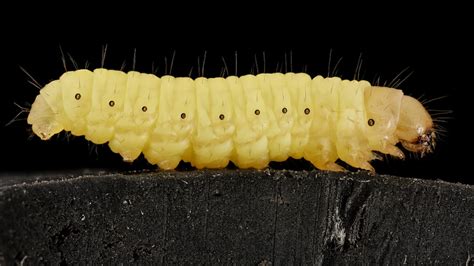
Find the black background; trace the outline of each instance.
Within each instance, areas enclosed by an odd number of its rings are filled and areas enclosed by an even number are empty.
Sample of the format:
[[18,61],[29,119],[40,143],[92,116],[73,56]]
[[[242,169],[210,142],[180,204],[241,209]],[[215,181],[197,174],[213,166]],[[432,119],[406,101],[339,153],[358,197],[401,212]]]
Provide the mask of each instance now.
[[[472,26],[462,6],[427,6],[418,8],[402,5],[382,7],[371,6],[364,12],[349,8],[344,13],[338,6],[313,8],[295,3],[289,3],[273,11],[274,4],[262,9],[255,9],[253,5],[216,3],[217,10],[203,10],[188,4],[178,7],[139,7],[127,6],[120,10],[101,8],[94,6],[68,8],[47,12],[36,10],[34,6],[12,10],[13,18],[2,18],[1,93],[0,137],[2,156],[0,169],[1,173],[91,168],[126,169],[152,168],[142,158],[131,165],[121,162],[120,156],[109,151],[108,147],[91,145],[81,137],[65,139],[63,134],[46,142],[32,137],[25,120],[4,127],[18,112],[14,102],[24,106],[32,102],[38,93],[37,89],[27,83],[27,78],[18,66],[24,67],[42,84],[58,78],[64,71],[60,56],[59,45],[83,67],[86,60],[90,62],[90,68],[99,67],[102,45],[109,44],[105,67],[118,70],[125,59],[127,64],[126,70],[130,70],[135,47],[137,52],[136,70],[150,73],[152,61],[159,67],[158,75],[164,74],[164,56],[170,61],[172,53],[176,51],[172,75],[177,76],[188,75],[190,68],[194,67],[193,77],[197,76],[197,58],[207,52],[205,77],[219,76],[222,66],[221,56],[225,57],[230,70],[234,67],[234,51],[238,51],[238,75],[250,73],[254,63],[254,56],[259,57],[259,69],[263,69],[262,52],[266,52],[266,72],[275,72],[277,64],[283,65],[285,52],[290,69],[289,56],[292,52],[292,68],[296,73],[306,67],[309,75],[327,74],[329,50],[333,51],[333,64],[342,57],[338,72],[341,77],[352,79],[359,55],[363,54],[362,77],[370,82],[380,75],[381,81],[390,81],[407,66],[414,73],[400,86],[406,94],[427,99],[447,96],[428,107],[453,111],[446,123],[447,135],[439,141],[435,153],[423,159],[390,160],[374,163],[378,172],[383,173],[468,183],[474,183],[470,170],[472,146],[472,74]],[[309,168],[304,162],[291,161],[286,164],[271,165],[276,168]],[[73,69],[72,63],[68,62],[68,68]]]

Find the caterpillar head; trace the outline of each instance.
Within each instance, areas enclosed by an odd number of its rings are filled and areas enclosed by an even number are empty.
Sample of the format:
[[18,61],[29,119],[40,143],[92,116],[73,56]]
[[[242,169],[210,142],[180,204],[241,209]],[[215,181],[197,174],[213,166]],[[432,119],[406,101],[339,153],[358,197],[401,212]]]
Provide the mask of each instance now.
[[28,124],[32,125],[33,132],[43,140],[46,140],[50,138],[54,135],[62,131],[63,127],[58,120],[58,105],[60,102],[59,97],[61,96],[59,88],[55,82],[52,82],[44,87],[36,98],[32,105],[30,112],[27,119]]
[[429,114],[419,101],[409,96],[405,96],[401,90],[391,88],[374,86],[366,89],[365,93],[366,111],[368,119],[367,124],[367,132],[369,139],[371,149],[395,156],[400,158],[404,158],[403,153],[394,145],[400,142],[404,148],[410,151],[424,155],[433,151],[435,146],[435,133],[433,129],[433,122]]
[[425,154],[433,152],[436,142],[435,143],[436,137],[433,121],[431,117],[427,111],[419,101],[409,96],[403,96],[401,103],[400,114],[400,118],[397,127],[396,134],[402,145],[406,149],[413,152],[418,153],[423,157]]

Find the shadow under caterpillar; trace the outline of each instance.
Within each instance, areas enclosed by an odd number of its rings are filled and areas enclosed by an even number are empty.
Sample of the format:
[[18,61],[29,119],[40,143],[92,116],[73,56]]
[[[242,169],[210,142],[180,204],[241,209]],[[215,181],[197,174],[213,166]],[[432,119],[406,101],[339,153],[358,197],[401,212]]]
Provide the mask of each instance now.
[[32,125],[33,132],[44,140],[64,130],[98,144],[108,143],[111,150],[121,155],[125,161],[133,161],[142,153],[151,164],[156,164],[163,169],[174,169],[182,159],[198,168],[224,168],[231,161],[240,168],[265,168],[270,161],[284,161],[291,157],[298,159],[304,158],[320,169],[338,171],[345,170],[335,162],[339,158],[353,167],[374,171],[369,162],[377,157],[373,150],[403,159],[405,154],[394,145],[400,142],[405,149],[423,155],[433,151],[436,137],[432,118],[419,101],[394,88],[372,86],[368,81],[344,80],[336,77],[326,78],[319,76],[312,78],[304,73],[281,73],[235,76],[224,78],[196,78],[166,76],[160,77],[135,71],[125,72],[100,68],[93,71],[84,69],[66,72],[57,80],[51,82],[42,88],[32,106],[27,122]]

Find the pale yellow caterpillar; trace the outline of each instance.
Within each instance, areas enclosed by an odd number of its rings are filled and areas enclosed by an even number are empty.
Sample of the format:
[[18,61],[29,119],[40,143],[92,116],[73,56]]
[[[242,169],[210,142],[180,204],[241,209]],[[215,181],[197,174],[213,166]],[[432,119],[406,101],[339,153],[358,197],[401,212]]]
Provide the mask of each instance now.
[[394,145],[400,142],[407,150],[423,154],[432,152],[435,144],[435,135],[433,121],[421,103],[397,89],[373,86],[368,81],[344,80],[336,77],[326,78],[319,76],[312,78],[304,73],[281,73],[235,76],[224,78],[196,78],[165,76],[161,77],[132,71],[127,73],[100,68],[90,71],[86,69],[66,72],[57,80],[51,82],[42,89],[33,104],[27,120],[36,135],[45,140],[63,130],[70,131],[73,135],[82,136],[96,144],[108,143],[112,151],[120,154],[125,161],[133,161],[142,153],[151,164],[156,164],[163,169],[174,169],[181,160],[189,162],[197,168],[224,168],[231,161],[240,168],[265,168],[270,161],[285,161],[289,157],[306,159],[319,169],[339,171],[344,169],[335,162],[339,159],[354,167],[374,171],[369,162],[377,157],[374,151],[402,158],[405,154]]

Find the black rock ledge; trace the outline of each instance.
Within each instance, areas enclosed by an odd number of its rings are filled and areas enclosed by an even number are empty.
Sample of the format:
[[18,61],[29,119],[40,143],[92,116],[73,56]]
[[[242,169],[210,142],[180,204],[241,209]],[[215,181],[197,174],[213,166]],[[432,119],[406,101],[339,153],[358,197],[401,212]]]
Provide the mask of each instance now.
[[227,169],[165,172],[119,173],[96,173],[72,177],[11,176],[0,179],[0,265],[6,265],[103,263],[108,264],[128,263],[147,264],[235,264],[239,265],[350,264],[423,264],[472,265],[474,258],[474,186],[437,181],[385,176],[374,176],[365,172],[340,174],[316,171],[248,170],[231,170]]

